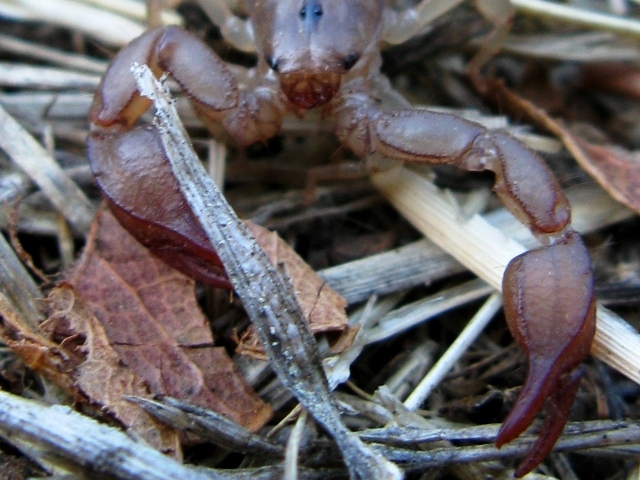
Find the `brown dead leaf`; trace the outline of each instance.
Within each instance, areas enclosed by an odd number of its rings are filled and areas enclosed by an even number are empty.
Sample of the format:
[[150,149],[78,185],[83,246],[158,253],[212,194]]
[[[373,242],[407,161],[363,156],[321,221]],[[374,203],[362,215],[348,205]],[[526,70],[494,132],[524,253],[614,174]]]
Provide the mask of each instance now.
[[[110,344],[118,354],[122,362],[142,377],[152,394],[166,394],[213,410],[252,430],[256,430],[265,424],[272,415],[270,407],[264,404],[236,370],[233,363],[224,350],[213,346],[213,338],[207,321],[198,307],[194,294],[194,282],[152,255],[123,229],[108,211],[102,209],[96,217],[82,258],[68,280],[83,297],[104,328]],[[90,383],[100,378],[86,378]]]
[[576,157],[583,168],[615,199],[624,205],[640,213],[640,155],[636,153],[615,145],[600,145],[592,144],[574,135],[573,139],[580,151]]
[[47,299],[51,313],[49,319],[41,325],[61,351],[67,354],[67,373],[73,380],[75,385],[89,402],[115,418],[132,431],[163,452],[179,456],[180,449],[178,432],[156,422],[141,408],[122,399],[125,394],[150,398],[150,393],[143,379],[121,363],[118,353],[112,348],[103,327],[76,291],[69,285],[62,285],[52,291]]
[[101,415],[105,415],[126,425],[151,445],[167,454],[180,458],[181,452],[178,433],[174,430],[158,424],[140,407],[121,400],[123,394],[149,397],[148,389],[142,380],[129,369],[122,365],[118,355],[109,345],[102,327],[69,285],[64,285],[52,291],[48,299],[48,306],[52,313],[48,320],[40,325],[39,331],[30,330],[16,310],[0,295],[0,311],[2,315],[2,339],[24,362],[30,369],[46,377],[69,395],[77,403],[87,405]]
[[[340,332],[347,330],[346,301],[323,281],[304,260],[299,257],[292,248],[275,233],[247,220],[245,223],[267,255],[270,261],[278,268],[283,268],[294,287],[297,299],[313,333]],[[251,327],[241,338],[236,351],[242,354],[265,359],[264,350]],[[340,344],[345,348],[350,345],[343,342]]]
[[4,295],[0,295],[0,319],[1,323],[0,334],[3,340],[23,361],[28,367],[48,378],[60,388],[75,399],[79,396],[78,392],[73,380],[67,373],[67,364],[69,360],[66,354],[59,349],[57,345],[46,338],[37,331],[32,330],[28,324],[21,316],[19,312]]

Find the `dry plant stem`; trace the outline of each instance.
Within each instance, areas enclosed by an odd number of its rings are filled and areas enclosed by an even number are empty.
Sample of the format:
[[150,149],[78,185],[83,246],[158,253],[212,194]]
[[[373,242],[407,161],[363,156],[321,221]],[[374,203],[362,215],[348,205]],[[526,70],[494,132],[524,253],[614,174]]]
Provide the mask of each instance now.
[[183,431],[188,431],[225,449],[236,452],[282,457],[284,452],[282,446],[271,442],[267,439],[246,429],[238,424],[215,412],[179,400],[171,397],[165,397],[162,401],[152,400],[141,397],[126,396],[125,399],[139,405],[152,416],[166,424]]
[[[461,264],[442,249],[427,239],[423,239],[393,250],[350,262],[317,272],[328,284],[342,295],[350,304],[365,300],[374,293],[381,295],[413,287],[422,283],[429,283],[466,270]],[[634,217],[634,213],[613,200],[602,189],[582,184],[579,188],[573,188],[566,192],[572,207],[573,226],[583,234]],[[505,209],[501,208],[485,215],[486,220],[495,228],[531,248],[537,244],[532,234]]]
[[413,390],[415,385],[419,380],[434,364],[440,349],[437,342],[430,340],[426,340],[410,347],[393,373],[386,380],[383,386],[379,387],[378,391],[383,388],[388,390],[399,402],[403,401],[410,395]]
[[301,443],[308,418],[307,412],[303,410],[297,420],[289,436],[285,453],[285,463],[283,480],[298,480],[298,460]]
[[53,25],[57,25],[81,32],[108,44],[122,47],[144,32],[145,28],[141,23],[111,12],[73,0],[21,0],[18,4],[13,0],[0,0],[0,15],[25,20],[41,21]]
[[273,266],[246,227],[237,217],[201,164],[190,147],[184,130],[164,88],[145,65],[132,68],[142,95],[153,99],[156,109],[155,123],[163,143],[164,149],[183,194],[197,217],[215,249],[262,342],[272,367],[280,380],[336,441],[343,454],[351,477],[365,479],[371,478],[386,479],[401,478],[400,470],[381,456],[374,453],[346,428],[333,401],[321,364],[317,346],[293,293],[291,282]]
[[161,14],[164,6],[164,0],[145,0],[147,13],[146,18],[146,22],[148,27],[154,27],[161,26],[162,24]]
[[573,470],[573,468],[566,455],[562,454],[556,454],[549,457],[552,467],[559,477],[565,480],[580,480],[576,473]]
[[[512,258],[525,251],[525,247],[494,228],[478,214],[465,222],[458,217],[458,208],[430,182],[408,169],[402,168],[372,176],[373,182],[390,201],[415,227],[485,281],[497,290],[501,289],[502,279],[506,266]],[[596,335],[591,350],[592,354],[636,382],[640,384],[640,335],[623,320],[605,308],[598,306]]]
[[[501,425],[493,424],[460,427],[455,425],[449,428],[428,426],[399,426],[393,424],[387,427],[363,430],[359,432],[360,437],[366,441],[404,447],[444,441],[467,442],[480,442],[493,443]],[[571,445],[575,438],[579,438],[584,435],[608,433],[616,431],[637,432],[633,435],[640,435],[637,425],[630,421],[616,420],[597,420],[581,422],[571,422],[566,425],[564,441]],[[530,442],[535,440],[535,436],[526,434],[518,439],[522,442]],[[607,440],[603,438],[603,443]]]
[[640,51],[635,46],[621,43],[619,37],[610,32],[593,31],[584,33],[574,32],[566,34],[552,33],[524,35],[510,35],[502,48],[502,52],[522,56],[533,57],[539,60],[553,60],[587,62],[636,62],[640,60]]
[[222,190],[224,190],[224,183],[226,167],[227,149],[224,143],[212,139],[208,141],[208,172],[216,185]]
[[[170,479],[193,480],[269,480],[282,477],[282,470],[279,466],[250,469],[216,470],[184,466],[145,444],[137,442],[118,429],[101,424],[64,406],[45,406],[34,401],[0,391],[0,436],[20,449],[32,458],[51,468],[76,474],[72,478],[118,478],[132,480],[163,480]],[[334,478],[338,472],[302,469],[297,477],[301,480],[322,480]]]
[[368,344],[388,339],[420,324],[430,320],[443,313],[490,295],[494,290],[481,280],[476,279],[457,286],[441,290],[435,294],[403,306],[390,312],[378,321],[376,326],[366,331],[366,343]]
[[[517,457],[526,453],[531,447],[535,439],[529,437],[515,440],[499,449],[492,445],[481,445],[447,448],[438,448],[424,451],[404,449],[391,447],[375,446],[387,457],[397,462],[410,465],[409,469],[421,470],[469,463],[482,462]],[[576,435],[569,438],[561,437],[556,444],[553,450],[555,452],[565,452],[581,450],[589,450],[590,455],[611,450],[616,446],[626,447],[640,443],[640,430],[636,425],[625,429]]]
[[24,119],[35,125],[41,124],[44,118],[50,121],[74,121],[86,123],[88,109],[93,97],[92,93],[29,92],[26,93],[0,94],[0,104],[9,112],[20,119]]
[[[137,20],[144,21],[146,17],[146,10],[145,6],[142,2],[135,0],[81,0],[86,4],[90,4],[105,10],[111,11]],[[161,13],[162,20],[164,24],[182,24],[182,18],[173,11],[166,10]],[[180,1],[174,1],[170,3],[176,4]],[[171,2],[164,1],[165,5],[166,4]]]
[[563,22],[576,24],[598,30],[604,30],[611,31],[617,34],[636,38],[640,38],[640,22],[634,20],[574,7],[544,0],[510,0],[518,12],[525,13],[535,16],[544,17]]
[[106,62],[93,59],[87,56],[79,55],[52,48],[39,44],[23,40],[12,36],[0,34],[0,50],[7,51],[23,57],[28,57],[73,69],[99,74],[103,74],[107,66]]
[[428,373],[420,382],[404,403],[405,407],[410,410],[416,410],[423,403],[433,390],[442,380],[465,352],[482,332],[489,322],[502,307],[502,302],[500,294],[492,294],[451,345]]
[[0,109],[0,148],[6,152],[13,162],[17,164],[41,189],[54,206],[61,212],[77,234],[84,235],[89,229],[93,218],[94,210],[89,200],[76,184],[65,175],[61,167],[47,153],[45,149],[14,120],[1,106]]
[[71,470],[78,470],[72,466],[76,464],[96,473],[110,474],[120,478],[147,480],[173,478],[200,480],[215,478],[209,474],[192,471],[148,446],[135,442],[123,433],[74,412],[69,407],[55,406],[49,407],[0,391],[0,434],[9,441],[16,440],[32,447],[32,453],[39,451],[45,458],[50,457],[56,463]]
[[[156,479],[177,478],[189,480],[255,480],[281,478],[282,472],[279,468],[269,467],[251,470],[197,470],[183,466],[145,445],[134,441],[121,431],[98,423],[66,407],[48,406],[0,391],[0,435],[26,451],[36,460],[40,457],[56,462],[61,468],[78,472],[78,465],[94,473],[129,479]],[[451,447],[425,452],[379,446],[378,449],[417,468],[441,468],[447,465],[491,460],[516,456],[530,448],[533,437],[524,437],[498,450],[492,446]],[[572,435],[559,440],[555,450],[567,451],[590,448],[590,455],[605,451],[599,447],[622,445],[628,448],[640,443],[640,428],[636,425],[622,425],[617,422],[588,422],[576,427],[570,424],[566,430]],[[386,429],[370,432],[364,435],[372,441],[390,440],[397,444],[420,443],[445,439],[492,441],[498,431],[499,425],[447,430],[402,429],[395,433]],[[299,479],[329,479],[328,472],[312,472],[300,470]]]
[[339,385],[348,381],[350,377],[350,366],[360,355],[367,341],[366,333],[369,329],[369,325],[377,318],[375,306],[377,302],[377,296],[373,295],[369,300],[360,314],[356,319],[351,318],[349,323],[352,328],[359,328],[358,332],[353,340],[353,343],[344,351],[336,356],[324,359],[324,366],[330,387],[333,390]]
[[30,65],[23,65],[7,62],[0,62],[0,85],[21,88],[31,88],[61,90],[63,89],[72,90],[80,90],[91,91],[96,89],[100,82],[100,76],[96,75],[49,67],[38,67]]

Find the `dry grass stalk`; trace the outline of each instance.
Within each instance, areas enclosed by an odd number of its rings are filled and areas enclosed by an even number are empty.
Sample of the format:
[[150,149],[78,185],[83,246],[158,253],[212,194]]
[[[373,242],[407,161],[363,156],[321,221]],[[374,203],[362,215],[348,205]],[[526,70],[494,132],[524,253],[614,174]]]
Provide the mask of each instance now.
[[0,130],[4,133],[0,137],[0,146],[21,169],[25,171],[42,190],[49,199],[64,216],[78,234],[84,235],[88,231],[93,218],[94,208],[86,196],[74,182],[68,178],[58,164],[35,139],[24,130],[4,109],[0,106]]

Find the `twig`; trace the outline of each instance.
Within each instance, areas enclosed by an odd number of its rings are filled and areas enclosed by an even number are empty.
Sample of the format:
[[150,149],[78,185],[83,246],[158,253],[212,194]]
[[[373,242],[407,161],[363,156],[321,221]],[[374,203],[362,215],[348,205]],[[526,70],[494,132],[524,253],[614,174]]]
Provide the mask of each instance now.
[[86,91],[93,91],[98,87],[100,80],[100,75],[81,73],[63,69],[48,67],[41,67],[5,62],[0,62],[0,85],[23,88],[32,88],[62,90],[62,89]]
[[[78,465],[89,474],[88,478],[118,478],[132,480],[163,480],[170,479],[193,480],[268,480],[282,477],[282,468],[278,466],[247,469],[217,470],[184,466],[147,445],[133,440],[122,431],[99,423],[64,406],[45,406],[33,401],[0,391],[0,436],[49,468],[56,467],[62,471],[79,473]],[[336,477],[336,471],[300,469],[299,480],[322,480]]]
[[0,49],[6,51],[22,56],[27,56],[34,59],[46,61],[51,63],[69,68],[98,74],[102,75],[107,67],[107,63],[85,56],[59,50],[39,44],[20,39],[12,36],[0,34]]
[[640,60],[640,52],[637,47],[623,42],[615,34],[608,32],[592,31],[583,33],[573,31],[564,35],[556,32],[552,34],[544,33],[525,35],[509,35],[501,49],[503,53],[528,56],[533,57],[537,60],[556,60],[586,62],[631,62]]
[[150,414],[164,423],[180,430],[193,433],[227,450],[244,453],[282,457],[283,453],[282,447],[259,435],[253,433],[241,426],[216,412],[193,405],[171,397],[166,397],[161,401],[140,397],[127,396],[123,398],[137,404]]
[[388,479],[401,478],[400,470],[381,456],[375,454],[344,426],[331,396],[329,387],[321,365],[317,346],[293,293],[291,283],[271,264],[246,227],[237,217],[203,167],[190,147],[187,137],[165,89],[146,66],[134,66],[132,70],[142,94],[152,99],[156,107],[155,123],[161,137],[164,149],[182,192],[217,252],[233,285],[247,312],[270,360],[271,365],[280,380],[320,424],[333,436],[344,456],[351,477],[365,479],[371,478]]
[[[429,427],[412,426],[406,427],[394,425],[389,427],[359,431],[360,437],[370,442],[407,447],[413,445],[419,445],[444,441],[467,442],[482,442],[493,443],[501,426],[499,423],[473,426]],[[638,426],[628,421],[614,420],[595,420],[597,421],[571,422],[565,426],[563,440],[569,440],[580,435],[598,433],[603,434],[630,428],[627,432],[637,432],[636,435],[640,435]],[[535,435],[524,434],[517,442],[531,442],[536,440]]]
[[35,283],[18,258],[8,242],[0,234],[0,317],[3,317],[1,324],[12,323],[11,319],[21,323],[22,328],[26,331],[37,331],[38,325],[43,320],[39,310],[38,301],[42,299],[42,294]]
[[[408,469],[443,468],[450,465],[488,461],[523,456],[531,447],[536,438],[530,436],[513,441],[499,449],[492,445],[457,446],[450,448],[445,447],[422,451],[391,447],[376,446],[380,451],[389,458],[397,462],[408,465]],[[614,450],[619,446],[624,449],[632,446],[636,446],[636,456],[640,439],[640,428],[636,425],[628,425],[622,428],[575,434],[569,437],[563,436],[555,445],[553,452],[564,452],[582,450],[589,450],[589,454],[593,455],[601,452],[605,454],[607,450]],[[488,426],[493,429],[492,436],[497,433],[498,425]],[[632,456],[635,452],[629,452]]]
[[207,473],[194,471],[163,455],[149,446],[135,442],[122,432],[83,416],[64,406],[47,407],[5,392],[0,392],[0,434],[6,439],[24,442],[46,458],[45,451],[54,452],[54,463],[64,466],[76,464],[96,473],[115,475],[120,478],[147,480],[173,478],[200,480],[216,478]]
[[[444,250],[435,245],[427,238],[399,248],[323,270],[318,273],[330,286],[341,294],[350,304],[365,300],[373,294],[381,295],[409,288],[421,284],[427,284],[464,271],[464,267]],[[567,192],[572,208],[572,224],[580,233],[587,233],[633,217],[634,213],[614,200],[601,189],[591,185],[582,185]],[[529,247],[536,246],[535,240],[529,231],[505,209],[498,209],[483,216],[493,227]]]
[[[141,21],[145,21],[147,14],[145,4],[139,1],[131,0],[81,0],[85,3],[94,5],[102,9],[114,12]],[[161,14],[162,23],[167,24],[183,24],[182,17],[175,12],[170,10],[163,10]],[[179,3],[174,0],[174,3]]]
[[491,294],[492,290],[484,281],[476,279],[457,286],[441,290],[438,293],[403,306],[390,312],[382,318],[374,328],[366,331],[366,344],[382,341],[404,332],[441,314]]

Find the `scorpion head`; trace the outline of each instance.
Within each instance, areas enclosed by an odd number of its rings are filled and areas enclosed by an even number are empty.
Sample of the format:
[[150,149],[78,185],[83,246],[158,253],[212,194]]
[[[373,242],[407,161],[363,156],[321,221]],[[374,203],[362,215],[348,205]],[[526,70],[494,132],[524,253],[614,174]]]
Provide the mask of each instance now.
[[386,0],[257,0],[251,14],[252,22],[257,42],[257,52],[278,77],[282,91],[290,102],[298,108],[309,109],[323,105],[332,100],[340,88],[342,77],[354,67],[365,64],[369,53],[375,50],[379,41],[381,17]]

